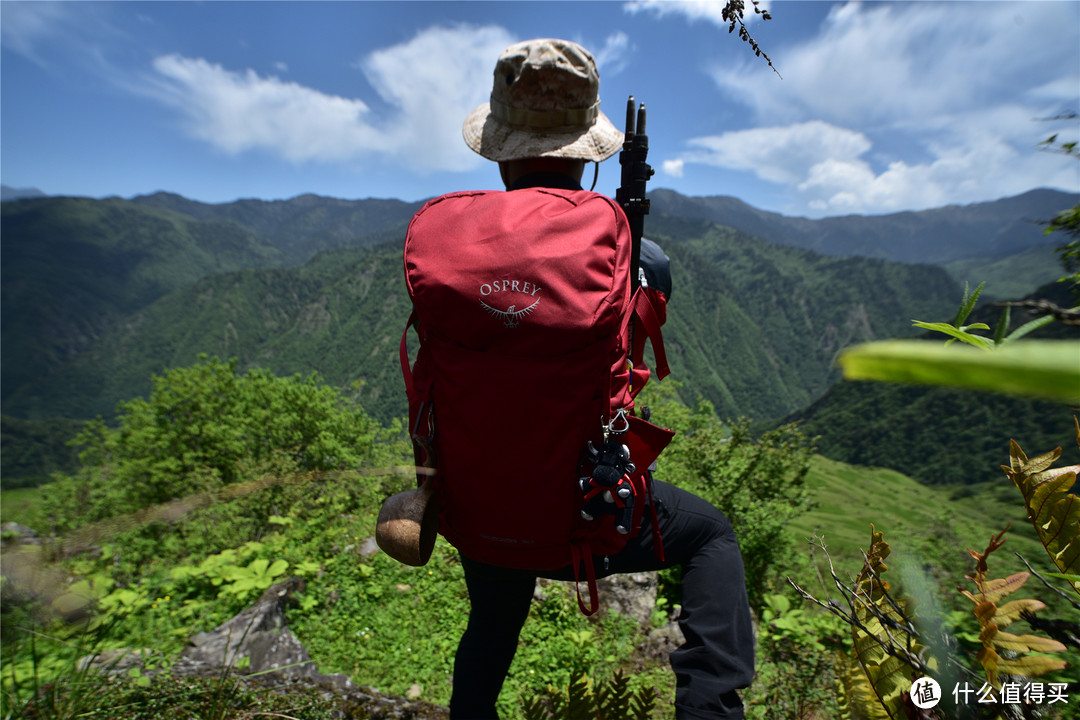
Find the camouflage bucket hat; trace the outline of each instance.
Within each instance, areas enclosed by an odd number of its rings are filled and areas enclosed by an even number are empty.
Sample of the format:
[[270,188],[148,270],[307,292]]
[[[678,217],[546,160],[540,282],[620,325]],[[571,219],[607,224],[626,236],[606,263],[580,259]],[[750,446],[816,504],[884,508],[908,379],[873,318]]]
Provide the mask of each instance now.
[[533,157],[564,157],[600,162],[620,151],[624,136],[599,109],[599,76],[593,56],[577,43],[556,39],[534,39],[512,45],[503,51],[496,64],[490,101],[479,106],[468,116],[463,127],[463,137],[470,148],[489,160],[501,161]]

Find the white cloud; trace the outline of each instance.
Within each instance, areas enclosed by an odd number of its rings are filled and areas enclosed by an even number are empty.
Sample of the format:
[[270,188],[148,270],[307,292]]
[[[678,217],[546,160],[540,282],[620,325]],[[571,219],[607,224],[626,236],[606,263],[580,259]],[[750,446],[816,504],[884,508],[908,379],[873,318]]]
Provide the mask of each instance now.
[[818,121],[806,123],[728,132],[721,135],[696,138],[690,141],[691,149],[676,161],[664,161],[664,168],[680,167],[679,162],[703,164],[750,172],[765,180],[791,186],[799,195],[801,202],[818,214],[873,213],[978,201],[1018,194],[1041,184],[1060,187],[1077,186],[1076,168],[1046,154],[1018,152],[994,133],[973,132],[964,146],[946,144],[935,149],[933,160],[918,164],[896,159],[878,170],[867,157],[874,146],[864,134]]
[[708,68],[720,91],[747,106],[749,119],[767,127],[691,139],[682,160],[752,172],[763,179],[790,186],[794,199],[820,213],[889,211],[997,198],[1043,185],[1079,190],[1076,168],[1036,151],[1037,144],[1062,126],[1035,121],[1080,105],[1080,74],[1077,67],[1077,5],[1069,3],[850,3],[833,8],[815,38],[795,46],[770,48],[783,80],[756,63],[729,63]]
[[499,52],[513,40],[502,27],[459,27],[425,29],[408,42],[371,53],[357,63],[388,108],[378,117],[363,100],[332,95],[272,76],[264,77],[249,69],[240,73],[203,60],[167,55],[153,61],[158,77],[150,92],[183,113],[189,133],[231,154],[262,149],[295,162],[315,161],[356,163],[377,154],[420,171],[469,169],[480,161],[461,140],[461,125],[468,112],[487,98],[491,85],[491,72]]
[[685,161],[681,158],[670,160],[664,160],[662,163],[662,170],[668,175],[677,178],[682,178],[684,175]]
[[417,170],[462,170],[474,167],[480,160],[464,143],[461,136],[462,123],[469,112],[488,99],[491,92],[493,72],[498,55],[515,40],[506,29],[495,26],[477,28],[463,25],[451,28],[433,28],[420,32],[409,42],[372,53],[360,63],[365,74],[382,98],[396,109],[383,125],[385,139],[390,143],[382,150],[400,158]]
[[292,161],[327,160],[349,156],[379,146],[379,133],[367,122],[368,107],[361,101],[329,95],[273,77],[262,77],[253,71],[233,72],[205,60],[169,55],[156,58],[153,66],[163,79],[158,96],[173,105],[186,115],[187,130],[194,136],[233,154],[255,149],[269,149]]
[[0,40],[5,48],[15,52],[41,66],[47,66],[38,48],[41,43],[65,32],[66,26],[70,25],[69,18],[70,14],[65,4],[38,2],[5,2],[0,5],[2,20],[0,24]]
[[[884,123],[913,122],[944,113],[993,103],[1005,95],[1023,96],[1028,88],[1048,84],[1059,93],[1057,100],[1075,100],[1080,81],[1075,64],[1077,36],[1075,5],[1067,3],[1031,3],[1024,6],[1026,14],[1021,15],[1013,3],[933,3],[847,4],[835,7],[814,39],[791,48],[776,48],[772,55],[785,80],[773,78],[770,70],[748,64],[719,64],[710,70],[720,89],[744,101],[761,120],[796,121],[814,117],[832,122],[849,121],[854,116],[860,120]],[[1055,78],[1043,76],[1049,66],[1058,77],[1071,79],[1072,85],[1052,83]]]
[[628,53],[630,49],[630,38],[625,32],[617,31],[606,38],[604,46],[597,51],[594,55],[597,65],[602,77],[608,77],[619,74],[626,67],[628,60]]
[[872,145],[864,135],[819,121],[780,127],[768,127],[726,132],[720,135],[695,138],[687,142],[693,149],[684,155],[683,161],[713,165],[730,169],[749,171],[768,181],[787,184],[799,183],[813,167],[832,157],[848,161],[854,160],[869,150]]
[[[44,69],[54,72],[70,72],[71,68],[92,71],[104,76],[116,71],[105,61],[103,47],[126,38],[107,21],[110,8],[106,4],[85,2],[0,2],[0,41],[5,49],[16,53]],[[62,59],[75,59],[61,71]]]

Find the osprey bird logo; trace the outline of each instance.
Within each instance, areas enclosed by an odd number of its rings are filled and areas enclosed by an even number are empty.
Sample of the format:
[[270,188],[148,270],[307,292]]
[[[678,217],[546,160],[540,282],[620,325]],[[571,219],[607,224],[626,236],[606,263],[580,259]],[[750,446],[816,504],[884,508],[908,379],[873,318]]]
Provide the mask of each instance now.
[[516,310],[516,304],[512,304],[504,311],[487,304],[482,298],[479,302],[492,316],[504,319],[504,326],[510,328],[517,327],[520,323],[520,318],[532,312],[541,301],[538,297],[532,304],[520,310]]

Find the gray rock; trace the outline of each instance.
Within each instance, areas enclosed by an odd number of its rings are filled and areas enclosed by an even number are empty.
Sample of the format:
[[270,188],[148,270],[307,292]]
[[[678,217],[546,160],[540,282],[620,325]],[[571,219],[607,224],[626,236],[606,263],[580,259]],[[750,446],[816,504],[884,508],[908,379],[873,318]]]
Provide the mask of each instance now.
[[0,525],[0,542],[5,547],[10,545],[31,544],[36,545],[42,543],[38,537],[36,531],[31,528],[15,522],[5,522]]
[[668,663],[671,652],[679,648],[686,640],[676,620],[671,620],[664,626],[651,630],[645,639],[639,646],[639,651],[644,657],[656,660],[662,663]]
[[299,677],[309,677],[312,672],[311,659],[306,650],[286,626],[285,611],[292,595],[304,588],[301,578],[290,578],[267,589],[257,602],[232,619],[209,632],[200,633],[192,637],[189,645],[182,653],[181,658],[196,665],[237,667],[245,657],[250,661],[245,668],[246,672],[278,671],[284,680]]
[[611,612],[617,612],[621,615],[631,617],[643,624],[650,623],[652,613],[656,603],[658,584],[657,572],[641,572],[637,573],[617,574],[599,579],[597,583],[601,605]]
[[[448,709],[417,700],[420,686],[414,685],[416,697],[397,698],[384,695],[374,688],[357,686],[346,674],[325,674],[318,672],[307,650],[288,628],[285,614],[294,594],[304,589],[303,579],[293,577],[270,587],[255,604],[213,630],[195,635],[172,669],[173,673],[198,675],[217,674],[225,664],[234,668],[235,676],[243,682],[250,675],[260,674],[249,681],[278,690],[316,692],[325,698],[334,698],[343,709],[342,717],[364,717],[373,720],[447,720]],[[236,666],[243,657],[250,661],[241,669]]]
[[369,557],[377,554],[380,550],[377,544],[376,538],[372,536],[364,540],[359,549],[358,552],[362,557]]

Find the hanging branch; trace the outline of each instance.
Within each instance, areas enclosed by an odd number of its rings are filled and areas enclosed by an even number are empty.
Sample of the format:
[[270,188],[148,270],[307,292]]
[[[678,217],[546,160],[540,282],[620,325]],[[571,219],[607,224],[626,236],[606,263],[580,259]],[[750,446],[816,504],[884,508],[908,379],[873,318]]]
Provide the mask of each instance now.
[[[763,51],[755,40],[749,33],[744,22],[745,0],[727,0],[721,14],[723,21],[728,22],[728,31],[730,35],[738,25],[738,34],[741,40],[749,44],[756,56],[764,58],[771,69],[782,79],[782,77],[767,54]],[[761,15],[764,21],[770,20],[771,16],[768,11],[760,8],[760,0],[751,0],[755,14]]]

